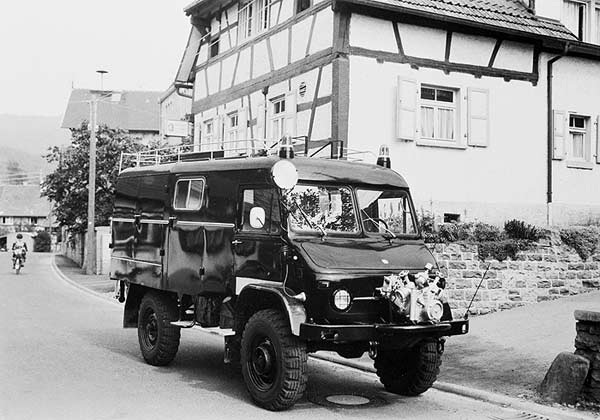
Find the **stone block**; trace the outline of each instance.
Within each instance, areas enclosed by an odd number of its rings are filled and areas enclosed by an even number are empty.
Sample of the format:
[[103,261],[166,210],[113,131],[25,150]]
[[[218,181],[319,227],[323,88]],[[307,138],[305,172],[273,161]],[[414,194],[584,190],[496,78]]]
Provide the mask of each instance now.
[[523,269],[527,271],[533,271],[537,270],[537,264],[535,263],[527,262],[523,264]]
[[588,271],[581,271],[577,273],[577,278],[580,279],[585,279],[587,280],[592,279],[592,273]]
[[585,270],[585,264],[581,263],[569,263],[567,267],[568,267],[569,270]]
[[577,277],[577,273],[573,271],[567,271],[565,274],[565,279],[576,279]]
[[542,280],[537,283],[537,287],[540,288],[550,288],[551,286],[551,282],[546,280]]
[[553,299],[552,296],[546,295],[539,295],[541,296],[537,296],[537,302],[540,302],[549,301]]
[[473,283],[472,280],[468,279],[465,280],[461,279],[457,279],[455,282],[455,288],[458,289],[466,289],[471,288],[473,287]]
[[548,279],[552,279],[552,280],[560,278],[559,277],[558,272],[554,271],[550,271],[550,272],[545,273],[545,277]]
[[500,280],[496,280],[492,279],[487,281],[487,288],[490,289],[498,289],[502,288],[502,281]]
[[520,288],[525,288],[526,286],[526,282],[523,280],[517,280],[515,283],[515,287]]
[[512,270],[520,270],[522,267],[522,263],[521,263],[517,261],[509,261],[508,264],[508,268]]
[[577,321],[582,321],[588,323],[595,323],[600,322],[600,312],[598,311],[580,310],[575,310],[574,312],[574,316]]
[[530,261],[541,261],[543,260],[543,256],[539,254],[528,254],[527,256],[527,260]]
[[538,389],[538,391],[544,399],[560,403],[575,404],[582,389],[589,369],[590,361],[584,357],[566,352],[561,352],[554,360]]
[[557,259],[555,255],[545,255],[543,259],[544,261],[548,262],[552,262],[556,263],[557,261]]
[[565,282],[561,280],[554,280],[551,282],[551,286],[554,287],[561,287],[565,286]]
[[466,269],[466,263],[461,261],[450,261],[448,265],[448,268],[451,269]]
[[481,278],[481,277],[483,273],[482,273],[478,271],[468,270],[464,270],[462,273],[462,277],[466,279],[477,278]]

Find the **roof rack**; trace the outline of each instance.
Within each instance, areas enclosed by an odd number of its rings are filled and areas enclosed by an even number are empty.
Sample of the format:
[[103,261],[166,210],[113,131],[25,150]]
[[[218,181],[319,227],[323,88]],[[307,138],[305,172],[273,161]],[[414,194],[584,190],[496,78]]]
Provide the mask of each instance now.
[[[128,168],[154,166],[185,161],[204,161],[218,159],[234,159],[276,155],[284,139],[276,140],[251,139],[224,141],[216,141],[199,144],[183,144],[132,153],[121,152],[119,167],[119,173]],[[295,154],[300,156],[324,158],[345,159],[346,151],[343,146],[343,141],[330,139],[309,141],[307,136],[291,137]],[[347,154],[354,156],[353,160],[361,160],[355,156],[364,152],[347,150]],[[330,152],[325,154],[329,147]]]

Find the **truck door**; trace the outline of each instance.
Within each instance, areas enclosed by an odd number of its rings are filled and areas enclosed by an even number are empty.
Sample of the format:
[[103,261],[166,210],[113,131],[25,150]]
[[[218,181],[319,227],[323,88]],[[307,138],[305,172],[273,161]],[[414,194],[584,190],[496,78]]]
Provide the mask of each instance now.
[[283,243],[280,236],[281,225],[278,192],[271,186],[243,186],[240,191],[237,220],[237,228],[232,243],[235,265],[235,291],[237,295],[245,285],[250,283],[283,282],[281,265]]

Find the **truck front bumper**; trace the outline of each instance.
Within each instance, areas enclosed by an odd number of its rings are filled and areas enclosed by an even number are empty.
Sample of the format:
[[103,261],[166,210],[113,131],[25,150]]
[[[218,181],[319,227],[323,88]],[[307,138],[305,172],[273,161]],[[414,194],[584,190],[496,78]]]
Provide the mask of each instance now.
[[469,327],[469,320],[451,320],[429,325],[405,325],[383,324],[357,325],[327,325],[303,323],[300,326],[300,338],[310,341],[317,342],[344,343],[374,341],[392,341],[411,340],[429,337],[438,337],[456,335],[462,335],[468,333]]

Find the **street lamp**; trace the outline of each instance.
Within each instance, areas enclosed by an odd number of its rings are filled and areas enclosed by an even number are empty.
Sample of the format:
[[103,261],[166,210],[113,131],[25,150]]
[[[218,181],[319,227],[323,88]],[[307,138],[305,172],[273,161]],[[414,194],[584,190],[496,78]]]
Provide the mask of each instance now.
[[[90,103],[90,120],[89,124],[90,134],[89,159],[88,199],[88,214],[86,250],[86,274],[90,275],[95,274],[96,252],[95,229],[95,188],[96,166],[96,136],[97,114],[97,100],[96,93],[92,92]],[[96,72],[100,74],[101,84],[101,91],[103,91],[103,82],[104,74],[109,72],[105,70],[97,70]]]

